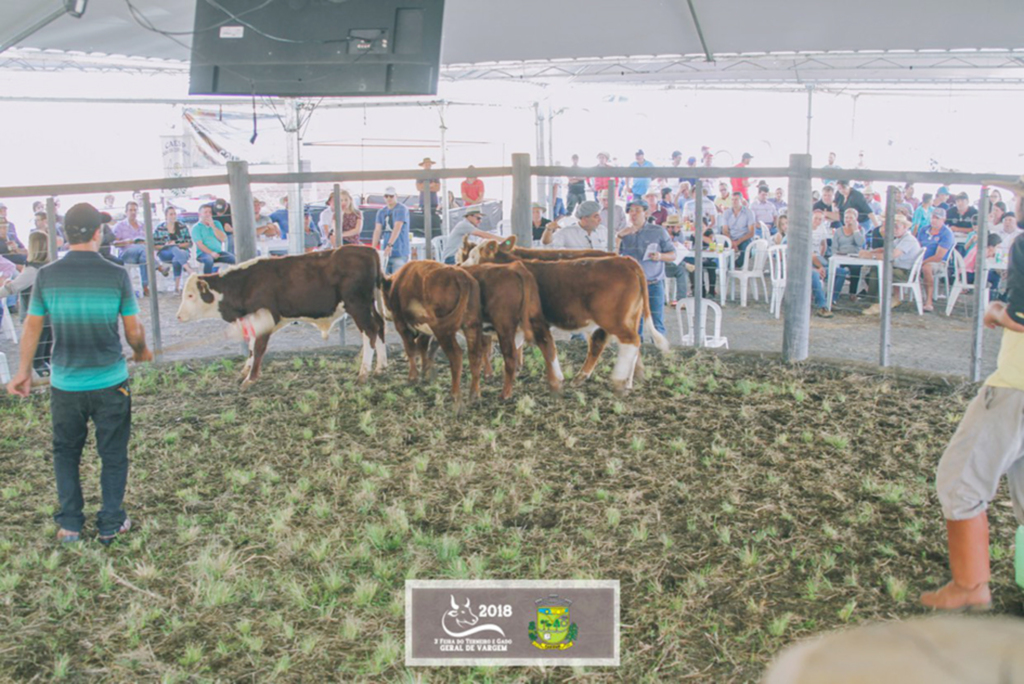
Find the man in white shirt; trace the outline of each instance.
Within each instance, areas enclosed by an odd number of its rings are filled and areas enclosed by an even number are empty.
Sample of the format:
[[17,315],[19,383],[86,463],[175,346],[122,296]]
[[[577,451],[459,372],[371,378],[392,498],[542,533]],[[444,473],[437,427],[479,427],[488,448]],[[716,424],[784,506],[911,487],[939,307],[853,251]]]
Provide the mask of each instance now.
[[577,217],[563,217],[548,224],[542,237],[541,242],[545,247],[553,249],[584,249],[607,250],[607,230],[602,230],[600,206],[596,202],[590,201],[583,201],[577,208]]
[[[718,222],[718,211],[715,202],[709,197],[705,195],[702,202],[702,212],[704,215],[704,221],[707,228],[715,229]],[[692,199],[685,203],[682,209],[682,220],[695,224],[696,200]]]
[[[894,221],[893,248],[892,254],[893,274],[893,282],[905,282],[908,278],[913,265],[923,248],[918,241],[910,231],[911,222],[902,215],[896,215]],[[869,269],[866,279],[868,284],[869,296],[874,297],[878,296],[879,284],[879,275],[876,269]],[[859,255],[863,258],[882,259],[884,254],[884,247],[871,250],[861,250]],[[862,312],[866,315],[880,314],[880,303],[875,303]],[[892,308],[896,308],[900,302],[898,290],[894,288],[891,304]],[[884,232],[884,224],[878,228],[880,232]]]

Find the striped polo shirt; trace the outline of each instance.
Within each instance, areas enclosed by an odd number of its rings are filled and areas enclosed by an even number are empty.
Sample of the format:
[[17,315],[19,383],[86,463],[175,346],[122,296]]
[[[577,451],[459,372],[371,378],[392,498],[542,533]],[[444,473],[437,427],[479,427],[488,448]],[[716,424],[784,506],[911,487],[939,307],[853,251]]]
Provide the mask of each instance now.
[[128,373],[118,329],[119,316],[130,316],[139,313],[128,271],[93,252],[71,251],[63,258],[40,269],[32,293],[28,313],[37,316],[49,316],[54,334],[51,374],[51,386],[64,391],[90,391],[114,386],[126,380]]

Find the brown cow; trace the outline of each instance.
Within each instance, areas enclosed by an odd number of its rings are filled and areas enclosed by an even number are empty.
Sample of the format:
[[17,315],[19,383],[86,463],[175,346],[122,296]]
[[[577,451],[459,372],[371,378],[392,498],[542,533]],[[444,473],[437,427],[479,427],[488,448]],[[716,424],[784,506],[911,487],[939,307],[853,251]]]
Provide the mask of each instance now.
[[452,395],[458,408],[461,403],[460,383],[462,370],[462,351],[455,334],[461,330],[466,338],[470,364],[471,382],[470,394],[472,399],[478,398],[480,393],[480,373],[484,355],[480,288],[476,280],[461,268],[424,260],[406,263],[394,276],[383,278],[384,304],[403,341],[409,363],[409,381],[417,380],[417,357],[420,361],[422,374],[426,375],[430,367],[432,355],[428,353],[431,337],[435,338],[450,362],[452,379]]
[[[229,323],[262,310],[270,311],[277,326],[274,331],[294,320],[304,320],[318,327],[326,340],[334,323],[347,312],[363,336],[363,351],[359,380],[364,382],[369,373],[375,348],[378,354],[376,371],[381,372],[386,366],[385,330],[383,318],[373,305],[379,300],[382,279],[379,256],[371,247],[349,246],[341,249],[291,256],[261,258],[248,261],[216,274],[190,276],[182,290],[182,301],[176,316],[180,322],[219,317]],[[249,341],[250,354],[243,368],[244,388],[254,382],[259,376],[261,364],[272,331]]]
[[[512,250],[513,255],[523,259],[554,260],[585,258],[597,258],[615,255],[602,250],[582,249],[539,249],[514,246]],[[470,241],[469,236],[464,236],[462,246],[456,254],[456,263],[461,264],[468,258],[470,253],[477,243]]]
[[514,379],[520,360],[517,351],[520,335],[526,341],[536,344],[544,355],[549,386],[555,392],[560,391],[564,379],[559,364],[555,345],[543,313],[536,280],[521,263],[506,264],[482,264],[463,267],[479,283],[485,334],[484,351],[491,349],[488,331],[495,331],[504,361],[504,382],[501,399],[511,398]]
[[[642,316],[657,346],[662,352],[670,349],[667,339],[653,328],[646,279],[642,269],[636,261],[626,257],[604,256],[605,257],[552,261],[526,259],[521,262],[535,277],[540,294],[544,316],[550,324],[563,330],[574,331],[593,325],[598,326],[591,335],[588,356],[573,384],[578,384],[590,377],[610,336],[617,337],[619,344],[618,357],[612,375],[613,386],[620,392],[632,387],[633,375],[638,362],[641,342],[638,330]],[[515,236],[501,242],[487,241],[476,245],[463,265],[489,262],[506,263],[518,260],[513,251]]]

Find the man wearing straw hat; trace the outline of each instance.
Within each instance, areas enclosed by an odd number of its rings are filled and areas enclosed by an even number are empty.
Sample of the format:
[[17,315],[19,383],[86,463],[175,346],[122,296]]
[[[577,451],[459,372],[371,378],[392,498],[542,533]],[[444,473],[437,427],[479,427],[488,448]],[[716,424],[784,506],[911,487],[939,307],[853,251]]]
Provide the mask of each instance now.
[[40,268],[34,285],[22,339],[19,370],[6,389],[12,394],[28,398],[31,387],[31,367],[46,316],[50,317],[54,338],[51,371],[51,411],[53,431],[53,461],[60,507],[54,518],[60,527],[56,538],[65,543],[78,542],[85,521],[79,467],[90,418],[94,424],[97,448],[102,462],[101,481],[102,507],[96,518],[100,542],[107,544],[130,529],[131,523],[122,507],[128,472],[128,448],[131,426],[131,396],[126,365],[117,328],[119,317],[136,362],[152,361],[153,355],[146,345],[143,328],[137,320],[138,307],[128,272],[97,254],[102,237],[102,216],[92,205],[82,203],[70,208],[65,219],[65,232],[71,249],[65,258]]
[[[923,248],[910,230],[911,221],[901,214],[894,217],[894,224],[892,257],[893,273],[893,282],[906,282],[915,261]],[[868,287],[869,297],[874,298],[879,296],[879,270],[871,268],[866,276]],[[863,258],[882,259],[884,255],[884,247],[870,250],[862,250],[859,255]],[[880,313],[881,300],[863,311],[863,315],[876,315]],[[892,308],[896,308],[900,302],[898,294],[898,289],[894,287],[891,303]],[[879,226],[879,232],[884,234],[885,224]]]
[[[435,212],[438,206],[438,192],[440,189],[440,180],[433,178],[421,179],[416,181],[416,188],[420,194],[420,205],[425,213],[427,210],[427,192],[429,189],[430,211]],[[418,165],[425,170],[429,171],[435,163],[430,157],[425,157]]]

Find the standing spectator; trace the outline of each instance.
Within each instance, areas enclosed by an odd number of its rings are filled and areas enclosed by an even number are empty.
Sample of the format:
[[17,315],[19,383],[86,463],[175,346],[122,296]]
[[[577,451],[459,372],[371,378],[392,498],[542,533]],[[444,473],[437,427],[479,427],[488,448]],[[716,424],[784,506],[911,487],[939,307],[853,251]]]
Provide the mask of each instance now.
[[[630,202],[627,211],[629,218],[629,225],[617,235],[619,255],[630,257],[637,261],[643,269],[647,282],[651,313],[655,329],[661,334],[665,334],[664,317],[665,295],[665,263],[675,261],[676,252],[668,233],[663,227],[647,223],[648,205],[643,200]],[[643,320],[640,329],[641,339],[643,335]]]
[[270,214],[270,218],[279,228],[281,239],[287,239],[289,229],[288,210],[288,195],[279,198],[282,208],[276,210]]
[[227,236],[221,223],[213,218],[213,205],[205,204],[199,208],[199,222],[193,227],[191,236],[195,243],[199,262],[203,264],[204,274],[214,273],[214,263],[232,264],[236,263],[235,256],[224,249],[227,240]]
[[760,185],[758,189],[757,197],[750,203],[749,207],[758,221],[763,224],[772,232],[779,213],[774,204],[768,200],[769,188],[767,185]]
[[363,213],[356,208],[352,195],[346,190],[341,190],[339,194],[342,217],[341,227],[342,231],[340,238],[332,233],[332,246],[336,248],[340,246],[360,244],[360,237],[363,225]]
[[784,213],[788,205],[786,201],[784,201],[784,191],[782,187],[777,187],[773,196],[770,200],[776,208],[780,215]]
[[456,263],[456,255],[461,248],[465,237],[474,237],[480,239],[497,239],[497,236],[489,232],[478,230],[484,216],[479,207],[471,207],[465,211],[464,218],[455,225],[446,239],[443,253],[437,256],[443,263],[452,265]]
[[836,191],[835,204],[838,212],[845,217],[845,213],[848,208],[855,208],[858,212],[858,222],[863,230],[868,232],[872,227],[870,217],[873,212],[866,199],[861,192],[851,187],[849,180],[839,180],[836,184]]
[[[705,194],[715,200],[716,198],[714,193],[717,179],[709,176],[702,179],[701,181]],[[705,147],[703,151],[702,163],[705,168],[709,168],[713,166],[713,154]]]
[[[674,150],[671,155],[671,165],[673,169],[678,169],[677,173],[682,173],[681,163],[682,165],[682,153],[678,150]],[[665,178],[661,178],[657,181],[669,184],[669,179]],[[682,177],[677,177],[676,184],[680,183],[687,179]]]
[[724,212],[722,216],[723,233],[729,236],[736,254],[735,259],[735,268],[741,268],[745,257],[744,250],[748,242],[754,237],[757,224],[757,220],[749,207],[744,206],[742,193],[735,190],[732,194],[732,207]]
[[[840,170],[843,168],[836,164],[836,152],[829,152],[828,157],[828,163],[822,168],[830,170]],[[833,185],[836,183],[836,179],[823,179],[824,185]],[[861,160],[863,159],[863,155],[861,153]]]
[[[568,214],[574,214],[575,209],[578,205],[586,200],[586,190],[587,178],[575,172],[568,177],[566,205]],[[573,154],[571,158],[572,163],[571,168],[575,170],[579,168],[579,155]]]
[[[735,177],[731,179],[731,185],[733,193],[739,192],[744,201],[749,201],[748,188],[752,183],[751,178],[743,178]],[[736,168],[747,168],[754,156],[749,153],[744,151],[740,163],[736,165]]]
[[1024,327],[1024,243],[1014,245],[1008,287],[1008,302],[990,302],[983,319],[988,328],[1004,328],[996,369],[969,405],[937,468],[936,487],[946,524],[952,580],[939,590],[923,594],[920,600],[925,607],[942,610],[985,609],[990,605],[989,525],[986,511],[997,490],[1001,477],[1007,475],[1013,513],[1018,523],[1024,526],[1024,485],[1021,444],[1024,437],[1024,372],[1020,363]]
[[[634,200],[641,200],[646,195],[652,179],[648,177],[638,177],[631,179],[631,186],[632,196]],[[635,161],[630,164],[630,168],[652,168],[654,164],[645,158],[643,149],[638,149],[635,154]]]
[[[438,192],[440,189],[440,181],[435,178],[420,179],[416,181],[416,188],[419,193],[420,207],[424,212],[428,211],[428,198],[429,200],[429,211],[434,212],[439,207],[438,200]],[[435,163],[430,157],[425,157],[418,165],[426,171],[430,171]],[[439,225],[435,220],[434,225]]]
[[[595,194],[595,200],[599,200],[602,192],[607,192],[609,185],[610,178],[607,177],[595,176],[592,183],[592,188]],[[607,152],[600,152],[596,155],[598,160],[597,167],[606,167],[611,166],[609,162],[611,158]],[[621,185],[619,185],[617,190],[621,190]]]
[[461,197],[465,206],[482,203],[484,195],[485,190],[483,181],[471,173],[475,168],[473,165],[469,166],[470,174],[461,184]]
[[114,227],[115,240],[114,245],[120,249],[119,258],[126,264],[139,264],[140,277],[143,290],[143,296],[149,296],[147,262],[147,252],[145,244],[145,230],[143,226],[138,220],[138,204],[133,199],[126,204],[126,217]]
[[947,268],[947,256],[956,243],[953,233],[945,224],[947,217],[947,212],[938,208],[933,208],[930,227],[919,234],[918,239],[925,251],[924,262],[922,266],[921,275],[924,286],[924,303],[923,310],[928,312],[933,311],[934,278],[936,273]]
[[668,212],[665,208],[661,206],[660,199],[660,194],[657,190],[651,189],[644,198],[650,208],[649,215],[649,221],[657,225],[663,225],[668,216]]
[[[687,178],[680,179],[680,182],[684,181],[688,182],[695,191],[700,181],[695,177],[689,177]],[[687,160],[687,169],[692,170],[696,168],[697,161],[696,157],[691,156]]]
[[924,193],[921,199],[920,205],[916,208],[911,221],[911,232],[916,238],[922,230],[926,230],[930,225],[933,206],[932,202],[933,198],[932,193]]
[[408,261],[410,256],[409,221],[409,212],[406,206],[397,202],[397,190],[393,187],[387,187],[384,195],[386,206],[378,210],[375,222],[372,244],[375,249],[382,249],[384,253],[385,274],[389,275],[397,271]]
[[[894,223],[892,260],[893,272],[893,282],[906,282],[917,258],[922,249],[921,245],[911,231],[911,222],[901,215],[895,218]],[[867,282],[869,297],[874,298],[879,297],[879,274],[878,269],[870,268],[865,278]],[[880,259],[884,258],[884,246],[875,249],[862,251],[861,256],[865,258]],[[882,299],[862,312],[866,315],[880,314]],[[897,288],[893,287],[891,307],[896,308],[900,302]],[[880,228],[879,232],[884,233],[884,223]]]
[[181,293],[181,278],[183,271],[192,272],[188,264],[191,256],[192,241],[190,232],[187,226],[178,220],[176,207],[168,206],[165,211],[165,220],[154,229],[154,243],[157,248],[157,255],[161,262],[172,264],[175,281],[175,293]]
[[[26,262],[20,274],[9,279],[9,275],[0,275],[0,300],[13,295],[21,295],[20,305],[23,312],[28,310],[27,302],[39,270],[49,262],[47,238],[43,233],[36,232],[29,235],[29,248]],[[36,353],[33,358],[32,365],[37,374],[41,377],[49,376],[53,340],[52,327],[48,318],[45,317]]]
[[60,527],[56,537],[63,543],[78,542],[85,521],[79,466],[88,431],[88,420],[93,420],[102,467],[101,476],[102,506],[96,519],[100,542],[108,545],[132,526],[122,507],[128,472],[128,447],[131,425],[131,396],[126,365],[117,329],[119,317],[136,362],[152,361],[153,355],[146,346],[143,329],[136,318],[138,308],[127,271],[104,260],[96,253],[100,242],[101,214],[89,204],[77,204],[68,211],[66,225],[71,251],[64,259],[39,269],[23,333],[19,371],[7,388],[11,394],[28,398],[31,387],[31,368],[46,316],[50,317],[54,332],[54,343],[50,398],[53,430],[53,458],[60,511],[53,517]]
[[[844,220],[843,225],[834,232],[832,250],[833,255],[858,255],[865,245],[865,237],[857,219],[857,209],[850,207],[843,214]],[[844,267],[840,265],[836,270],[833,298],[833,302],[837,301],[848,274],[850,278],[850,301],[857,301],[857,289],[861,266]]]
[[547,208],[543,204],[535,202],[531,205],[532,217],[532,221],[531,225],[532,231],[532,238],[534,242],[542,240],[546,227],[552,222],[543,216]]
[[336,247],[338,240],[335,234],[334,225],[334,196],[332,192],[327,197],[325,201],[325,208],[320,214],[318,218],[319,227],[332,246]]
[[976,208],[970,205],[969,195],[965,192],[961,192],[956,197],[954,206],[946,212],[946,225],[952,230],[954,234],[960,234],[965,235],[974,230],[976,219],[978,212]]
[[231,254],[235,254],[234,243],[233,219],[230,205],[224,198],[217,198],[213,204],[213,220],[220,223],[224,232],[227,236],[226,245],[226,251]]
[[554,182],[552,186],[552,195],[553,201],[552,218],[559,218],[564,216],[568,213],[566,209],[565,204],[561,196],[561,186],[559,182]]
[[596,201],[584,201],[578,206],[577,217],[568,217],[547,223],[541,242],[545,246],[555,249],[584,249],[607,250],[607,229],[601,225],[600,206]]

